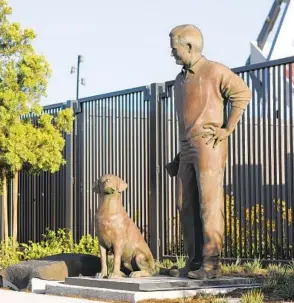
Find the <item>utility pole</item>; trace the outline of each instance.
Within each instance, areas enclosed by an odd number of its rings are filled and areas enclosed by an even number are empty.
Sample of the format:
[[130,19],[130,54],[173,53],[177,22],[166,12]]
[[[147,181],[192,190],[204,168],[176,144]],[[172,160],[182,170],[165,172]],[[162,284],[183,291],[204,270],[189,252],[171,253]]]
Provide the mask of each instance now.
[[69,73],[74,74],[77,70],[77,74],[76,89],[76,100],[80,99],[79,98],[79,86],[80,84],[85,85],[85,79],[83,78],[82,77],[80,81],[80,62],[81,64],[84,60],[82,56],[80,55],[78,55],[77,63],[77,67],[73,66],[71,68],[71,72]]

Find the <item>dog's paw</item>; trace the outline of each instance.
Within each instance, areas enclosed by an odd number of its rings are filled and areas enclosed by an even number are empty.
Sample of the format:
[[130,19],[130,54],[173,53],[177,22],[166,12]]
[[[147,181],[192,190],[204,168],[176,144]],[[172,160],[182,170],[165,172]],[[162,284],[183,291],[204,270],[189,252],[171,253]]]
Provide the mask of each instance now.
[[130,273],[129,277],[132,278],[136,278],[141,277],[141,275],[140,271],[138,271]]
[[95,278],[102,278],[107,277],[107,271],[106,273],[104,272],[99,272],[101,273],[96,273]]
[[151,276],[152,275],[148,272],[143,270],[141,271],[136,271],[132,272],[129,276],[131,278],[147,277]]
[[126,277],[126,275],[122,272],[120,272],[116,273],[115,272],[111,273],[108,277],[110,279],[116,279],[124,277]]

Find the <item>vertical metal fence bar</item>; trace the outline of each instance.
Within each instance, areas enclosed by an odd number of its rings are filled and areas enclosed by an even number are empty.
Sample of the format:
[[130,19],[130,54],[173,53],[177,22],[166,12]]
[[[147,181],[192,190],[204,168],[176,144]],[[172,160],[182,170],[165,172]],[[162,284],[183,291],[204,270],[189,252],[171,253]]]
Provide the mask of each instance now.
[[[151,248],[151,227],[149,218],[151,217],[150,207],[151,199],[151,165],[155,164],[151,160],[151,146],[150,131],[151,125],[150,127],[151,111],[151,98],[149,88],[146,88],[145,94],[149,96],[144,101],[144,125],[143,129],[144,135],[145,140],[144,141],[143,148],[145,152],[144,159],[144,163],[145,171],[143,180],[145,185],[144,194],[146,205],[144,209],[144,220],[145,236],[148,244]],[[156,251],[152,251],[153,254]],[[154,161],[157,160],[153,158]],[[156,181],[155,186],[156,188]]]
[[[229,213],[228,212],[229,218],[229,238],[230,240],[228,253],[230,257],[235,256],[236,256],[236,251],[235,246],[236,240],[235,235],[235,231],[233,234],[233,229],[236,226],[232,226],[232,215],[233,217],[232,211],[233,207],[235,211],[235,200],[233,195],[235,195],[234,188],[232,184],[232,177],[234,176],[234,172],[233,161],[232,148],[233,146],[234,134],[228,138],[228,152],[229,150],[228,157],[228,161],[227,165],[228,173],[228,180],[229,198],[227,204],[228,202],[228,207]],[[229,105],[228,103],[227,108]],[[229,106],[228,111],[230,108]]]
[[[239,225],[236,221],[236,223],[237,229],[236,227],[236,232],[238,232],[239,238],[237,235],[238,239],[238,243],[240,256],[244,257],[246,251],[243,246],[242,240],[243,236],[243,231],[242,227],[243,221],[242,215],[243,213],[242,209],[244,205],[243,202],[243,198],[241,192],[242,192],[241,175],[241,152],[242,154],[241,145],[242,138],[241,135],[241,130],[242,126],[239,122],[235,130],[236,134],[236,148],[233,152],[237,154],[236,156],[236,160],[238,164],[236,165],[237,175],[235,180],[236,186],[236,200],[235,200],[237,212],[238,214],[236,219],[235,220],[238,218]],[[238,208],[237,206],[238,203]]]
[[[171,205],[171,213],[172,223],[171,221],[172,226],[172,230],[171,237],[173,244],[173,252],[172,250],[173,255],[177,255],[177,251],[180,251],[180,240],[177,236],[177,222],[176,218],[177,214],[176,210],[175,189],[175,182],[174,177],[171,181],[170,179],[171,188],[169,197]],[[170,136],[169,138],[171,149],[169,158],[167,160],[169,161],[173,159],[177,152],[176,147],[176,124],[177,122],[175,118],[175,107],[174,103],[170,97],[169,101],[170,117]],[[168,178],[168,175],[165,171],[165,173]],[[170,96],[169,93],[168,96]]]
[[153,255],[157,260],[161,257],[158,244],[159,236],[159,209],[157,204],[159,201],[159,180],[158,173],[157,169],[159,164],[159,154],[158,156],[159,148],[159,140],[158,127],[160,124],[159,116],[158,88],[158,84],[152,84],[151,87],[150,112],[150,134],[152,134],[150,137],[150,194],[149,198],[150,202],[149,206],[149,210],[150,218],[149,216],[150,232],[150,247]]
[[274,208],[275,224],[275,244],[276,252],[275,256],[277,259],[279,254],[278,247],[278,238],[279,234],[278,221],[278,215],[277,211],[278,207],[278,198],[277,200],[278,193],[277,186],[278,188],[277,181],[277,176],[278,170],[277,166],[278,164],[277,155],[275,151],[277,151],[277,99],[276,101],[277,95],[277,89],[276,84],[277,80],[276,66],[274,66],[273,69],[273,79],[272,77],[273,83],[272,81],[273,89],[273,140],[274,162],[274,202],[275,210]]
[[136,193],[135,194],[136,189],[135,173],[136,163],[136,152],[134,138],[135,135],[134,130],[135,120],[134,122],[135,112],[135,106],[134,108],[135,100],[135,94],[133,93],[131,94],[130,95],[130,148],[131,153],[130,164],[129,162],[131,177],[130,175],[131,185],[132,183],[131,200],[132,202],[130,208],[131,206],[131,216],[134,220],[135,219],[136,213],[136,201],[135,199]]
[[165,98],[158,94],[157,99],[158,97],[158,114],[159,118],[158,151],[159,154],[158,159],[158,165],[157,169],[159,182],[159,199],[162,203],[158,206],[160,210],[159,213],[159,221],[164,223],[159,226],[159,245],[160,256],[165,255],[169,253],[165,250],[168,246],[168,234],[166,233],[168,229],[167,226],[168,225],[166,216],[167,212],[167,202],[165,198],[166,184],[165,186],[164,174],[163,169],[164,171],[164,157],[166,152],[165,135],[166,130],[165,129],[166,124],[165,113],[165,102],[166,102]]
[[[254,247],[253,252],[251,250],[251,256],[256,256],[257,254],[258,243],[257,228],[257,202],[256,198],[258,197],[257,190],[258,186],[254,185],[257,184],[256,173],[257,164],[256,157],[256,107],[257,105],[256,90],[253,95],[252,104],[252,124],[253,124],[251,129],[252,133],[252,149],[253,153],[252,160],[252,182],[251,184],[252,198],[250,210],[250,213],[253,207],[253,224],[251,220],[250,224],[254,226],[254,238],[253,243]],[[257,73],[256,69],[254,72],[254,76],[258,79]]]
[[[240,170],[239,178],[240,186],[240,209],[243,209],[243,219],[240,214],[241,219],[239,223],[242,229],[244,229],[244,257],[247,257],[248,250],[247,243],[247,227],[246,216],[247,214],[246,209],[248,199],[247,198],[247,192],[248,186],[246,186],[246,172],[248,169],[248,163],[246,163],[246,153],[247,155],[246,148],[247,150],[246,142],[248,142],[247,137],[246,130],[247,124],[246,126],[245,115],[243,114],[239,122],[240,128],[240,135],[239,140],[240,144],[239,153],[239,161],[238,165],[241,169]],[[245,81],[246,74],[242,73],[238,75]],[[241,233],[240,235],[241,241],[243,241],[243,237]],[[249,79],[248,74],[247,75],[247,79]]]
[[161,185],[162,189],[161,194],[162,207],[161,218],[164,223],[164,227],[161,232],[161,241],[162,245],[161,254],[168,255],[170,254],[169,250],[170,250],[169,244],[170,244],[170,218],[169,214],[170,204],[169,206],[170,201],[167,199],[168,181],[166,177],[164,169],[164,165],[166,162],[166,155],[168,151],[167,140],[167,132],[169,131],[168,124],[168,113],[167,111],[168,107],[167,102],[167,98],[160,98],[161,108],[160,114],[161,116],[161,128],[160,126],[161,131],[160,142],[164,144],[161,147],[161,158],[160,162],[161,174],[160,173],[161,181]]
[[[261,155],[263,150],[262,141],[262,135],[263,137],[262,130],[261,109],[260,99],[263,92],[259,91],[259,96],[257,106],[257,162],[258,164],[256,168],[257,169],[258,185],[258,193],[259,217],[259,245],[258,256],[262,257],[263,255],[263,247],[262,242],[264,238],[262,220],[263,222],[263,212],[264,210],[262,200],[263,202],[262,177],[262,170],[261,172],[262,167],[261,162],[262,164]],[[262,80],[262,70],[258,68],[258,79],[260,83]]]
[[143,193],[142,195],[144,183],[142,182],[143,180],[143,160],[144,152],[142,148],[142,144],[144,139],[144,137],[142,133],[143,122],[142,115],[142,106],[145,102],[144,97],[144,92],[142,92],[140,97],[137,101],[137,141],[138,141],[137,145],[138,151],[137,150],[138,156],[137,160],[138,162],[138,178],[137,178],[139,182],[138,187],[138,196],[137,194],[138,200],[138,224],[140,228],[141,232],[145,237],[145,233],[143,227],[143,205],[146,205],[143,200]]
[[[251,259],[253,256],[252,250],[253,244],[253,233],[252,229],[253,225],[252,214],[252,201],[254,201],[254,197],[252,188],[253,174],[253,169],[251,169],[252,165],[252,150],[250,147],[253,140],[252,131],[255,127],[253,120],[253,108],[255,104],[255,89],[254,82],[251,88],[252,97],[251,101],[247,110],[247,134],[246,138],[248,151],[248,160],[247,164],[248,170],[248,179],[245,185],[247,194],[248,193],[246,206],[248,204],[248,235],[249,233],[248,240],[248,255]],[[250,80],[248,72],[247,77],[247,85],[249,85]],[[254,71],[250,71],[251,77],[255,77]]]
[[278,109],[277,108],[278,128],[278,137],[277,135],[278,140],[277,153],[279,161],[278,162],[278,185],[277,198],[280,203],[280,213],[278,218],[280,222],[279,227],[280,231],[279,233],[280,239],[279,237],[280,247],[279,258],[284,258],[283,237],[284,239],[283,214],[283,200],[282,179],[282,159],[283,161],[282,154],[283,156],[282,149],[282,121],[281,117],[283,113],[282,106],[282,102],[281,97],[282,99],[281,88],[281,70],[282,66],[278,66],[278,72],[277,77],[278,75],[277,92],[277,97],[278,105],[277,103]]
[[[124,94],[121,98],[120,114],[121,118],[121,133],[120,133],[123,139],[122,138],[121,147],[122,147],[121,154],[121,175],[123,179],[127,182],[126,177],[126,168],[125,170],[126,164],[126,134],[125,136],[126,130],[126,123],[127,119],[125,115],[126,115],[126,97]],[[126,193],[124,193],[123,197],[126,197]]]
[[138,146],[139,140],[138,133],[139,129],[138,120],[138,93],[137,93],[135,94],[134,95],[133,106],[134,110],[133,119],[133,139],[134,153],[133,158],[134,156],[133,176],[134,184],[133,188],[134,208],[134,221],[138,227],[139,225],[139,210],[140,212],[139,205],[139,199],[138,199],[140,194],[139,191],[138,181],[139,177],[138,172],[139,174],[139,160],[138,162],[139,157],[138,153],[139,151]]
[[[65,136],[65,158],[66,162],[65,173],[65,188],[65,208],[63,213],[65,214],[65,227],[73,231],[73,134],[69,134]],[[42,205],[44,205],[44,197],[43,190],[45,183],[44,185],[42,181],[42,188],[41,186],[42,194]],[[71,101],[67,101],[67,107],[69,108],[73,108],[73,105]],[[42,176],[42,180],[44,180],[44,176]],[[61,192],[63,186],[61,184]],[[74,133],[74,128],[73,131]],[[44,212],[44,207],[43,210]]]
[[266,116],[267,115],[266,111],[266,107],[269,101],[266,90],[267,82],[266,73],[267,69],[263,68],[262,71],[262,81],[261,79],[262,85],[262,120],[263,126],[262,130],[263,138],[263,184],[264,194],[263,205],[262,203],[264,210],[264,227],[263,225],[265,238],[264,253],[264,257],[267,258],[268,254],[268,227],[267,223],[268,213],[267,201],[269,201],[269,193],[267,184],[268,168],[269,163],[268,160],[268,150],[270,150],[266,147],[268,146],[267,133],[268,132],[270,123],[267,122],[268,120]]
[[270,232],[270,256],[272,259],[273,255],[273,223],[272,225],[273,219],[273,205],[272,207],[273,192],[272,181],[273,177],[272,172],[273,172],[272,165],[273,164],[272,157],[272,149],[273,151],[272,142],[273,124],[272,120],[272,116],[271,105],[273,98],[271,88],[272,78],[273,78],[271,73],[273,69],[269,67],[268,70],[268,97],[269,95],[268,102],[268,119],[269,123],[268,128],[269,128],[268,135],[269,161],[268,160],[269,168],[269,177],[268,182],[269,190],[270,196],[269,194],[269,199],[267,202],[269,208]]
[[291,257],[294,258],[294,226],[293,222],[294,206],[294,200],[293,202],[294,194],[294,185],[293,187],[294,179],[294,166],[293,159],[294,155],[293,148],[293,76],[293,72],[292,67],[293,69],[293,63],[289,63],[289,83],[288,87],[289,91],[289,104],[290,128],[290,175],[289,173],[290,177],[291,190],[290,194],[291,208],[292,222],[291,226],[292,226],[291,232],[292,234],[291,241],[292,249],[292,253]]
[[286,73],[286,69],[287,65],[285,64],[283,67],[282,79],[280,80],[283,80],[283,105],[282,103],[283,108],[284,130],[283,128],[284,144],[284,154],[283,177],[285,186],[284,186],[285,208],[285,243],[285,257],[286,259],[290,259],[289,244],[290,244],[289,239],[290,239],[289,228],[289,193],[289,189],[288,182],[291,180],[288,180],[288,164],[289,166],[288,159],[288,143],[289,139],[288,124],[288,117],[287,113],[288,109],[287,98],[287,88]]

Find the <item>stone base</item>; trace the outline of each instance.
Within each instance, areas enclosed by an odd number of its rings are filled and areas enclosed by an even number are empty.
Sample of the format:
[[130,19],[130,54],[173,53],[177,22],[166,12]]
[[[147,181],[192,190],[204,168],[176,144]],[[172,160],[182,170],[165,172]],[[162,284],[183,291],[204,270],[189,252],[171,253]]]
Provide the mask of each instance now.
[[90,287],[112,289],[117,290],[138,291],[160,291],[173,290],[196,289],[211,287],[231,287],[246,286],[251,285],[255,283],[255,279],[236,277],[224,277],[216,279],[204,280],[196,280],[187,278],[177,277],[177,278],[166,276],[155,276],[157,277],[139,278],[130,278],[110,279],[106,279],[91,277],[69,277],[65,279],[65,284],[69,285],[86,287]]
[[154,299],[170,299],[192,297],[198,294],[205,293],[214,294],[227,294],[237,289],[245,289],[259,287],[260,285],[256,284],[254,280],[248,278],[226,277],[218,279],[208,280],[194,280],[187,278],[175,278],[163,276],[157,276],[159,277],[141,278],[102,279],[97,279],[93,277],[67,278],[64,283],[48,284],[46,286],[45,293],[48,294],[62,296],[78,296],[84,298],[91,298],[103,300],[124,301],[135,303],[141,300]]

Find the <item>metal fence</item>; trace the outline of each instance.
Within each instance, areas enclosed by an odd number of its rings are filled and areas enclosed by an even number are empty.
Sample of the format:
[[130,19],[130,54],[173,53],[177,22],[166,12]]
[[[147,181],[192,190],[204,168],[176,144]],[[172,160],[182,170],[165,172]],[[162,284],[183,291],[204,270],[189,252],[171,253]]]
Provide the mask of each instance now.
[[92,192],[92,185],[102,174],[114,174],[120,176],[128,185],[128,189],[123,192],[123,199],[124,207],[145,236],[147,241],[149,237],[148,231],[149,209],[149,120],[149,104],[146,87],[140,87],[130,90],[86,98],[79,100],[80,112],[77,116],[77,138],[76,147],[77,155],[75,164],[77,168],[76,181],[75,221],[74,230],[78,236],[85,234],[95,234],[94,225],[95,211],[98,205],[98,196]]
[[[292,219],[293,207],[294,172],[293,159],[293,99],[294,87],[292,75],[294,57],[235,69],[232,70],[243,78],[253,92],[251,102],[236,129],[229,139],[229,150],[225,178],[225,234],[223,256],[227,258],[252,258],[257,257],[269,259],[291,259],[294,255],[294,239]],[[178,131],[174,103],[173,82],[167,82],[158,107],[160,120],[158,133],[162,135],[159,142],[161,152],[158,160],[160,169],[159,176],[157,180],[160,199],[159,209],[160,213],[159,232],[160,243],[159,256],[169,257],[183,253],[182,235],[180,229],[179,215],[176,210],[176,181],[168,177],[163,165],[170,161],[176,154],[178,150]],[[229,103],[225,112],[229,112]]]
[[[19,190],[19,241],[24,242],[30,240],[39,241],[46,227],[53,229],[68,227],[74,232],[75,240],[86,234],[94,234],[94,216],[98,201],[92,190],[92,185],[95,180],[105,173],[117,174],[127,182],[129,187],[123,194],[124,207],[144,235],[156,258],[171,257],[184,253],[179,216],[176,207],[176,178],[169,178],[164,167],[176,154],[179,148],[177,119],[174,106],[173,80],[162,84],[157,84],[81,99],[77,102],[73,102],[45,107],[53,113],[64,107],[71,106],[75,109],[75,122],[73,134],[66,136],[66,145],[64,153],[67,163],[59,172],[52,175],[46,173],[32,177],[21,172]],[[292,223],[294,179],[293,152],[293,79],[294,57],[243,67],[232,70],[243,78],[253,92],[251,103],[229,140],[229,151],[225,179],[225,237],[223,253],[224,258],[247,258],[260,257],[270,259],[291,259],[294,255],[294,236]],[[228,104],[226,113],[230,110]]]
[[[70,193],[70,185],[68,181],[71,177],[71,159],[72,155],[71,136],[65,135],[66,143],[63,153],[63,155],[68,164],[62,167],[58,173],[52,174],[48,172],[44,172],[38,175],[33,176],[24,171],[19,172],[18,201],[18,240],[22,242],[28,242],[29,240],[36,241],[40,240],[47,227],[55,230],[59,228],[63,228],[69,224],[70,220]],[[12,235],[13,221],[13,206],[12,196],[13,188],[10,182],[8,192],[8,199],[9,235]],[[62,109],[72,106],[72,102],[66,102],[43,107],[45,112],[54,116]],[[0,231],[2,225],[0,223]]]

